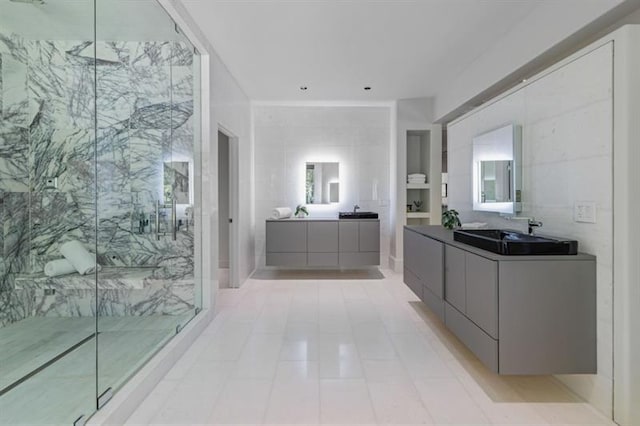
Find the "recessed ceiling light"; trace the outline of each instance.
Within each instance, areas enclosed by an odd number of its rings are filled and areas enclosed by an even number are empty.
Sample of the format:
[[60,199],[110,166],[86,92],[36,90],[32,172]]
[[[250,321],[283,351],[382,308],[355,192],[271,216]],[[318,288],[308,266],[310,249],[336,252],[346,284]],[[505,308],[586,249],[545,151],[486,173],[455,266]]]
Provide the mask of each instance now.
[[306,86],[300,86],[300,90],[305,91],[309,88]]
[[370,86],[366,86],[365,85],[364,90],[367,91],[371,90],[371,87]]

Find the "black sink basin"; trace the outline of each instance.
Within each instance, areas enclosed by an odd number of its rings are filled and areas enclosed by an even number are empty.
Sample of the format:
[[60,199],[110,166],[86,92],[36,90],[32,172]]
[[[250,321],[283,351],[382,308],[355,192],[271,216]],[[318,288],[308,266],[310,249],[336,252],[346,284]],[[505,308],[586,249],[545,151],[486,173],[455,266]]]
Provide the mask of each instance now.
[[350,212],[339,212],[339,219],[378,219],[378,213],[372,212],[361,211],[357,212],[353,212],[349,211]]
[[573,255],[577,254],[578,248],[578,242],[574,240],[569,240],[543,236],[534,236],[522,233],[512,230],[503,230],[483,229],[481,230],[458,230],[454,231],[454,240],[479,248],[503,255]]

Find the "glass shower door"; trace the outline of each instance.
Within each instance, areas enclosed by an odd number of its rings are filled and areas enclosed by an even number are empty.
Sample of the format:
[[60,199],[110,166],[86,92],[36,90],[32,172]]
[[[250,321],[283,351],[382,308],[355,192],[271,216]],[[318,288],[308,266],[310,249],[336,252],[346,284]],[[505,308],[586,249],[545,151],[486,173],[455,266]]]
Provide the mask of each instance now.
[[95,243],[95,163],[94,76],[95,66],[94,43],[94,1],[50,2],[0,0],[0,249],[2,253],[0,264],[0,424],[71,424],[83,415],[87,417],[95,411],[96,378],[95,357],[96,310],[95,275],[81,275],[63,254],[65,244],[75,241],[91,251]]
[[[194,99],[194,49],[182,36],[174,23],[156,1],[120,2],[116,4],[108,0],[97,0],[97,37],[98,55],[97,78],[98,138],[97,142],[98,210],[98,235],[96,248],[101,269],[97,274],[98,352],[98,404],[102,405],[121,386],[196,314],[200,284],[196,282],[194,272],[199,260],[195,255],[194,236],[194,209],[199,200],[195,185],[195,173],[199,167],[195,148],[199,146],[194,130],[194,118],[197,114]],[[118,27],[113,27],[112,16],[118,16]]]

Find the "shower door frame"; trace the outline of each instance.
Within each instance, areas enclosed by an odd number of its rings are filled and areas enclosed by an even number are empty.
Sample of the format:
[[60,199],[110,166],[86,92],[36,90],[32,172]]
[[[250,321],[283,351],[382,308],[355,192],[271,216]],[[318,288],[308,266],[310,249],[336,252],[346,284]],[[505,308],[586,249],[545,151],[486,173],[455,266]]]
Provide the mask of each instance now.
[[197,51],[200,64],[199,74],[200,124],[200,149],[194,150],[194,164],[200,164],[200,169],[195,168],[194,190],[196,194],[200,194],[200,205],[194,204],[194,212],[195,228],[201,232],[194,232],[194,255],[197,261],[194,273],[195,282],[200,282],[202,311],[192,319],[180,333],[175,336],[114,394],[109,403],[92,415],[86,425],[124,424],[128,418],[142,402],[211,321],[214,315],[214,306],[217,288],[214,284],[214,266],[217,271],[217,265],[203,260],[211,258],[217,247],[213,245],[210,238],[202,238],[212,234],[212,227],[217,225],[212,224],[212,213],[206,209],[212,204],[214,194],[213,189],[213,182],[203,176],[217,176],[217,165],[213,165],[209,160],[211,153],[211,118],[212,111],[210,105],[210,47],[200,32],[192,30],[195,24],[188,21],[188,13],[174,0],[154,0],[159,4]]
[[[210,80],[209,82],[210,65],[209,44],[203,40],[204,36],[192,29],[192,24],[185,19],[183,14],[188,16],[186,11],[180,11],[181,6],[174,0],[156,0],[178,27],[182,33],[196,49],[200,60],[200,80],[199,84],[200,96],[200,149],[195,151],[195,163],[200,165],[200,170],[195,171],[194,188],[196,194],[200,193],[200,206],[196,205],[194,211],[194,218],[196,222],[196,228],[202,231],[194,233],[194,255],[199,258],[200,268],[196,267],[195,282],[200,278],[202,299],[202,309],[204,313],[213,309],[215,301],[215,292],[216,288],[212,285],[214,276],[210,262],[204,262],[204,259],[211,259],[214,248],[209,238],[203,238],[204,235],[211,235],[211,215],[205,208],[212,203],[212,185],[209,180],[201,179],[205,176],[214,176],[213,172],[217,172],[217,167],[204,159],[210,158],[211,140]],[[201,276],[197,277],[199,271]]]

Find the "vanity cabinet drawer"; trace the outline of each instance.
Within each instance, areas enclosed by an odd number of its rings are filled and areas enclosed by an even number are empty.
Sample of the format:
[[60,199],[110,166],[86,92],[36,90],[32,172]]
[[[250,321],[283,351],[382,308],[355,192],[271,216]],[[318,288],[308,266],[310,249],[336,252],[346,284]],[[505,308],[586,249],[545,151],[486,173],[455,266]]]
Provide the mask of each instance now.
[[[268,221],[266,224],[266,253],[307,253],[307,222],[301,222],[281,221],[283,222]],[[305,256],[305,264],[306,262],[306,254]]]
[[338,253],[338,225],[335,221],[331,222],[322,222],[308,222],[307,239],[308,240],[307,249],[309,253]]
[[466,316],[470,319],[487,333],[497,340],[498,336],[498,265],[496,261],[493,261],[471,253],[467,253],[465,261],[466,279]]
[[498,372],[498,341],[494,339],[447,302],[445,302],[445,324],[486,366],[494,372]]
[[372,265],[380,265],[380,252],[357,252],[355,253],[339,253],[339,266],[352,267]]
[[380,226],[378,221],[360,221],[359,224],[359,247],[358,251],[363,252],[380,252],[380,235],[379,228]]
[[457,248],[450,246],[446,246],[445,251],[445,300],[461,312],[466,313],[466,275],[465,262],[466,252]]
[[307,261],[307,253],[266,253],[266,266],[297,266],[306,265]]
[[338,253],[308,253],[307,258],[307,266],[338,266]]
[[405,266],[403,272],[404,282],[413,292],[421,301],[423,298],[423,284],[415,274]]
[[444,257],[444,247],[442,243],[414,232],[410,231],[404,231],[403,248],[405,266],[415,274],[432,293],[441,298],[443,297]]
[[359,252],[359,225],[357,221],[340,221],[339,224],[339,252]]

